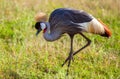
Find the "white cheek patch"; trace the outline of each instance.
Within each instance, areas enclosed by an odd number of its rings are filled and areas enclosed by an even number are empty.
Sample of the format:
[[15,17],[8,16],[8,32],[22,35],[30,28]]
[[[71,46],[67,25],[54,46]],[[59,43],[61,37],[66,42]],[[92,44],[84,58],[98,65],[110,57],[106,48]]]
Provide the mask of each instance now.
[[42,31],[43,30],[47,27],[46,26],[45,23],[40,23]]

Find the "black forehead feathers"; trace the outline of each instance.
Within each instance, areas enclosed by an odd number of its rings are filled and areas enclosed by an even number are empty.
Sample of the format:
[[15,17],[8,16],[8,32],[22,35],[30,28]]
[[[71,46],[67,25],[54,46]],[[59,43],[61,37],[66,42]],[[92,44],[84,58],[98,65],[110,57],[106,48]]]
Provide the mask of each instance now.
[[40,23],[42,22],[36,22],[35,27],[37,29],[41,28],[40,27]]

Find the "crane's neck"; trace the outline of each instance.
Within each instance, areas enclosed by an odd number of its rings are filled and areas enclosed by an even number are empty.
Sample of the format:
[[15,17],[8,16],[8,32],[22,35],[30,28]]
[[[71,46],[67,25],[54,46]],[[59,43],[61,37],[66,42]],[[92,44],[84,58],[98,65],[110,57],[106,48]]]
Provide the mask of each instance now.
[[47,26],[45,31],[44,32],[44,36],[45,40],[49,41],[53,41],[59,39],[61,35],[61,31],[56,29],[55,30],[51,29],[53,30],[50,30],[50,26],[49,22],[44,23],[47,25],[45,26]]

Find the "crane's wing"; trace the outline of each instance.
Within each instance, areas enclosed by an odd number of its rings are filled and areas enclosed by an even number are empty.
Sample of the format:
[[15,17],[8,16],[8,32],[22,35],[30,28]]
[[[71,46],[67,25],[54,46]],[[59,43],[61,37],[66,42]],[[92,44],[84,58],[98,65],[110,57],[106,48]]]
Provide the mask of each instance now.
[[72,26],[73,28],[73,26],[80,27],[79,23],[81,23],[90,22],[93,18],[93,16],[87,13],[82,10],[77,10],[65,8],[59,8],[61,9],[57,9],[52,12],[49,19],[50,24],[51,28],[51,30],[57,28],[63,28],[67,26],[70,26],[68,27]]
[[89,14],[82,10],[80,10],[68,9],[66,13],[63,15],[67,16],[67,18],[71,17],[71,21],[73,21],[75,23],[79,23],[90,22],[93,18],[93,16]]

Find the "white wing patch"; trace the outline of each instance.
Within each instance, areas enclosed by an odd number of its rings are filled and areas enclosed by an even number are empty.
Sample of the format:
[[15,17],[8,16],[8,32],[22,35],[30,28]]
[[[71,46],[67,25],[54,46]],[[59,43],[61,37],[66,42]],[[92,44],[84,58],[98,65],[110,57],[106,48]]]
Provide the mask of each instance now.
[[90,22],[83,22],[85,23],[81,23],[77,24],[80,25],[79,29],[80,27],[83,31],[88,32],[89,31],[88,27],[90,24]]
[[79,23],[80,27],[78,28],[81,28],[83,31],[97,34],[103,34],[105,32],[104,27],[97,19],[93,18],[93,20],[89,22]]

